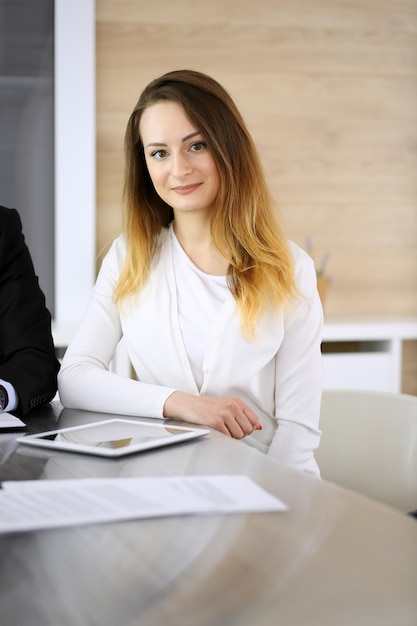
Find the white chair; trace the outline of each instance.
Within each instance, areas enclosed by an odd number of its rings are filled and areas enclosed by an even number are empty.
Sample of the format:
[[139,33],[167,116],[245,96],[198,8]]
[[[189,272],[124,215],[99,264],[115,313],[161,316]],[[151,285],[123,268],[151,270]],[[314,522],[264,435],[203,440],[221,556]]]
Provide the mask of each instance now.
[[322,478],[389,505],[403,512],[409,512],[417,510],[417,396],[376,391],[330,389],[323,391],[320,427],[322,431],[321,443],[315,455],[321,471]]

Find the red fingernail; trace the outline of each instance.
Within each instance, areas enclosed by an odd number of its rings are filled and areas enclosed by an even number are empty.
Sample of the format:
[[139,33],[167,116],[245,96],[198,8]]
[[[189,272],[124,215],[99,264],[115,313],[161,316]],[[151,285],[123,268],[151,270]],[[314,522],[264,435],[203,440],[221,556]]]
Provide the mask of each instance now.
[[258,424],[257,428],[256,426],[256,430],[261,431],[259,430],[263,430],[263,429],[261,424]]

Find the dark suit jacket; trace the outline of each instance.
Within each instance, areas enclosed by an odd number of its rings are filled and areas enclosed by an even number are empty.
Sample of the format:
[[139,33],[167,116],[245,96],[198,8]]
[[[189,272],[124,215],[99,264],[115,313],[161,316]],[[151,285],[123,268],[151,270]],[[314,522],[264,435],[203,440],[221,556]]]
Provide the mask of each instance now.
[[24,239],[21,220],[17,211],[0,206],[0,378],[12,383],[19,397],[19,404],[16,413],[23,415],[33,408],[49,402],[55,395],[57,388],[57,376],[59,364],[56,358],[51,331],[51,316],[45,305],[45,297],[39,286],[30,254]]

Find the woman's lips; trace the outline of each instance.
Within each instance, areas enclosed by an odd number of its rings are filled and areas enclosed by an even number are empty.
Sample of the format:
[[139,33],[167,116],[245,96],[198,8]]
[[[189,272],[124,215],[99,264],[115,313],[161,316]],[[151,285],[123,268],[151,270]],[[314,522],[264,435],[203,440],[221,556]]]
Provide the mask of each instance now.
[[195,183],[197,184],[192,184],[184,186],[179,186],[172,188],[173,191],[181,195],[185,195],[192,192],[197,189],[200,185],[202,183]]

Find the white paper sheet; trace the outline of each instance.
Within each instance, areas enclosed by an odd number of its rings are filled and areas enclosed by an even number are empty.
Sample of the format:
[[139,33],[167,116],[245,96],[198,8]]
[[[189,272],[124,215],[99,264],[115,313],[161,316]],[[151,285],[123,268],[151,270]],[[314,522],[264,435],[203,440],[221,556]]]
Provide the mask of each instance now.
[[177,477],[88,479],[21,481],[5,481],[0,492],[0,533],[5,533],[147,518],[195,514],[209,514],[284,511],[288,508],[284,503],[264,490],[248,477],[239,475],[218,475],[214,476],[181,476]]
[[18,429],[25,428],[26,424],[18,418],[8,413],[0,413],[0,434],[3,429],[7,430],[8,429]]

